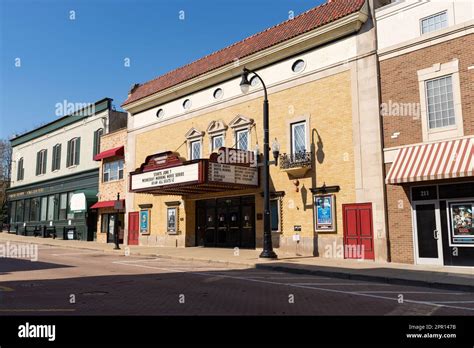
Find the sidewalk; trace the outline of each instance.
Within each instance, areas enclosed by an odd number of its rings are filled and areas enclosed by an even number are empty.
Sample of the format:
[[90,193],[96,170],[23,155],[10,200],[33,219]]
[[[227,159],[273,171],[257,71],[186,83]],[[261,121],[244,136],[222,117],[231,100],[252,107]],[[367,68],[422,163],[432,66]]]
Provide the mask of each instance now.
[[[304,257],[280,255],[278,260],[263,260],[258,258],[260,251],[241,249],[237,253],[232,249],[194,247],[188,248],[177,248],[138,246],[129,246],[128,250],[130,255],[135,255],[195,261],[214,262],[247,266],[252,268],[276,270],[290,273],[309,274],[339,278],[381,282],[395,284],[419,286],[426,286],[435,288],[455,290],[474,291],[474,268],[460,267],[427,266],[338,259],[328,259],[316,257]],[[46,238],[21,236],[5,233],[0,233],[0,243],[11,242],[20,242],[79,249],[96,250],[124,254],[127,250],[126,246],[121,246],[121,250],[113,250],[114,245],[94,242],[74,241]]]

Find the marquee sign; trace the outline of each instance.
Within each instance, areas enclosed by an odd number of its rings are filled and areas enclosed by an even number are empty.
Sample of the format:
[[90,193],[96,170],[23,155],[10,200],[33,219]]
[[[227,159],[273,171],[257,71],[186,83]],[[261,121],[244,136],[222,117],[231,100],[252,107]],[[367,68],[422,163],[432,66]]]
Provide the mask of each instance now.
[[[259,186],[258,169],[255,158],[249,153],[232,149],[221,148],[219,154],[213,153],[209,159],[202,159],[190,161],[183,161],[178,154],[170,151],[149,156],[141,166],[130,174],[130,191],[135,192],[148,192],[154,194],[173,194],[180,195],[196,193],[216,192],[220,189],[224,190],[242,189]],[[227,157],[221,154],[229,155],[229,161],[226,161]]]
[[195,164],[184,165],[151,171],[139,174],[132,175],[131,184],[131,190],[134,190],[150,188],[168,185],[179,184],[198,181],[199,177],[199,163],[193,163]]
[[256,167],[249,167],[226,164],[217,163],[209,162],[209,169],[208,180],[212,182],[219,182],[240,184],[258,186],[258,172]]

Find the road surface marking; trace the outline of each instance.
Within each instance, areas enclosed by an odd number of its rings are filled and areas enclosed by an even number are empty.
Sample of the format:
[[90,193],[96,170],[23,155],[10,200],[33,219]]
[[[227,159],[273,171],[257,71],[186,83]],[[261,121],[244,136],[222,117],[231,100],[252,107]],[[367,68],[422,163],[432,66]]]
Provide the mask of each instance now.
[[[370,286],[374,284],[362,283],[292,283],[295,285],[331,285],[335,286],[344,285],[349,285],[366,286]],[[390,284],[376,284],[376,286],[390,286]],[[362,292],[366,292],[364,291],[359,291]],[[358,293],[357,291],[356,293]]]
[[[282,283],[260,279],[255,279],[226,275],[217,275],[213,273],[186,271],[175,269],[160,267],[156,267],[144,265],[136,264],[123,264],[125,265],[146,268],[162,270],[171,272],[175,272],[192,274],[202,276],[219,276],[225,278],[241,280],[252,282],[256,282],[269,284],[276,285],[282,285],[299,288],[329,292],[337,293],[356,296],[367,297],[387,300],[394,301],[398,301],[398,298],[394,298],[376,295],[373,294],[359,293],[334,289],[323,288],[313,287],[301,285],[296,285],[289,283]],[[421,301],[405,299],[404,302],[405,303],[421,304],[430,306],[450,308],[466,310],[470,311],[474,311],[474,308],[465,307],[459,306],[455,306],[425,301]],[[112,263],[121,264],[120,260]]]
[[75,309],[0,309],[0,312],[70,312],[75,311]]
[[461,295],[468,294],[470,293],[466,293],[446,292],[439,292],[419,291],[405,291],[402,290],[398,291],[358,291],[353,293],[387,293],[406,294],[436,294],[445,295],[443,294],[452,295]]
[[432,302],[439,303],[474,303],[474,301],[439,301],[435,300]]
[[4,286],[0,286],[0,291],[6,292],[10,292],[15,290],[14,289],[9,287]]
[[99,251],[95,252],[87,252],[73,253],[69,253],[53,254],[50,255],[54,256],[65,256],[82,255],[90,255],[94,254],[103,253]]

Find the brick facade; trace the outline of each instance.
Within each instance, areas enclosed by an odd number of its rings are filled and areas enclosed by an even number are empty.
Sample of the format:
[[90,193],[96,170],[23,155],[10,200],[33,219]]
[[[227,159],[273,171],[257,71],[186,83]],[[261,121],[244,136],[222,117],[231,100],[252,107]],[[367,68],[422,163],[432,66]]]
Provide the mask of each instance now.
[[[420,103],[420,98],[417,71],[428,68],[437,63],[445,63],[457,58],[459,62],[459,67],[464,135],[474,135],[474,72],[467,68],[473,64],[473,51],[467,48],[474,47],[474,33],[445,42],[381,61],[380,63],[381,99],[383,104],[394,103]],[[415,115],[409,116],[386,116],[382,117],[385,148],[423,142],[420,118]],[[400,132],[399,137],[392,139],[391,135],[395,132]]]
[[[103,163],[114,161],[120,158],[116,157],[111,157],[102,160],[99,172],[99,194],[98,201],[104,201],[115,200],[117,197],[117,193],[120,193],[121,199],[125,198],[127,171],[125,163],[124,164],[124,179],[110,182],[103,182]],[[113,132],[103,135],[100,141],[100,150],[103,151],[115,148],[122,146],[126,146],[127,138],[127,128],[123,128]],[[111,208],[102,208],[98,210],[97,229],[97,241],[107,243],[107,233],[103,231],[101,226],[102,222],[102,214],[113,213],[116,211]]]
[[[280,234],[274,233],[275,246],[281,250],[311,255],[315,252],[323,256],[326,245],[334,243],[341,246],[343,234],[342,203],[356,203],[355,182],[355,163],[353,146],[351,77],[350,70],[314,81],[283,90],[269,95],[270,111],[270,133],[272,138],[277,138],[281,146],[281,153],[289,153],[289,121],[302,116],[309,117],[309,145],[316,153],[313,169],[299,179],[299,189],[297,193],[293,178],[277,167],[271,166],[271,189],[277,191],[285,191],[285,195],[281,200],[282,214],[281,218],[282,230]],[[211,121],[223,120],[226,125],[238,114],[255,120],[255,125],[251,130],[251,150],[258,142],[262,147],[263,140],[261,115],[262,101],[258,98],[237,105],[210,112],[197,117],[175,122],[137,135],[136,142],[136,169],[149,155],[159,151],[172,150],[178,151],[182,157],[189,158],[184,134],[193,127],[200,131],[205,131]],[[195,221],[194,200],[248,194],[255,195],[256,213],[263,214],[262,188],[257,189],[209,194],[184,198],[179,208],[179,236],[167,236],[166,227],[166,202],[181,199],[175,196],[154,196],[146,194],[135,194],[134,210],[139,211],[139,204],[153,204],[151,215],[151,235],[140,237],[140,244],[149,245],[184,246],[193,246],[195,242]],[[338,185],[342,188],[336,195],[336,208],[337,232],[317,235],[314,231],[314,224],[311,187],[323,186],[323,182],[327,185]],[[263,228],[263,220],[256,220],[256,242],[257,248],[262,246]],[[209,146],[210,139],[207,133],[203,136],[202,157],[207,159],[210,155]],[[225,135],[225,146],[233,147],[234,142],[234,132],[229,126]],[[301,225],[301,239],[298,245],[293,241],[294,225]]]
[[[380,61],[381,96],[382,106],[391,103],[420,103],[420,95],[417,71],[430,67],[437,63],[446,63],[455,59],[459,59],[459,69],[463,124],[465,136],[474,134],[474,72],[467,68],[473,64],[473,51],[465,48],[474,46],[474,35],[470,34],[448,41],[416,50],[408,53]],[[412,213],[410,198],[410,190],[413,185],[406,184],[402,185],[386,185],[388,224],[391,262],[414,263],[414,255]],[[396,116],[386,115],[382,117],[384,146],[385,149],[393,147],[419,143],[423,142],[422,129],[422,120],[415,114],[405,116]],[[384,166],[387,174],[392,164],[388,163]],[[393,132],[401,132],[397,138],[392,138]],[[429,184],[434,182],[420,182],[416,184]],[[451,183],[463,180],[450,180]],[[437,182],[446,184],[446,180]]]

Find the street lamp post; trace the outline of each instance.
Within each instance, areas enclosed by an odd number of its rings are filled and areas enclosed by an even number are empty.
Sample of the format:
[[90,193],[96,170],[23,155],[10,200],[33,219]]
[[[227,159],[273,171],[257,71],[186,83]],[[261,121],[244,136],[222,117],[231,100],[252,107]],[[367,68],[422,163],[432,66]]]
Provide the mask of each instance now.
[[114,250],[120,250],[119,243],[119,233],[118,226],[119,216],[118,212],[121,207],[120,197],[120,193],[117,193],[117,199],[115,205],[115,210],[116,210],[114,222],[114,241],[115,245]]
[[[273,251],[271,230],[270,211],[270,191],[269,187],[270,183],[270,177],[269,168],[270,164],[269,157],[269,107],[267,91],[265,83],[259,75],[253,71],[246,68],[244,68],[242,74],[242,78],[240,86],[243,93],[247,93],[250,87],[250,83],[248,79],[249,72],[253,74],[259,79],[262,84],[264,92],[263,113],[264,142],[263,147],[264,160],[263,167],[264,200],[264,227],[263,250],[260,255],[260,258],[269,258],[273,259],[277,258],[277,254]],[[274,147],[274,156],[276,152]],[[277,157],[275,163],[277,162]]]

